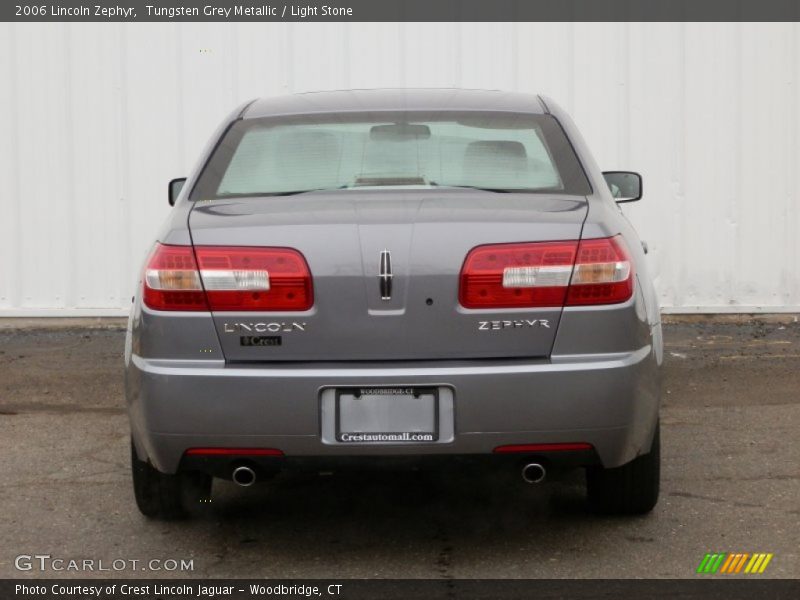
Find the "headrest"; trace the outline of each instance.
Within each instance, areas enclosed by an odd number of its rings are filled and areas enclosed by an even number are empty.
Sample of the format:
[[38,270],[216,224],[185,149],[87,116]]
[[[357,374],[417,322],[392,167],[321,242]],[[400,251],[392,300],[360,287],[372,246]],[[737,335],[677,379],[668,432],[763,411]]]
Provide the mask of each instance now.
[[466,149],[465,156],[465,162],[476,161],[490,161],[495,164],[499,164],[506,163],[510,165],[517,165],[524,166],[527,155],[524,145],[517,141],[491,140],[482,140],[469,143]]
[[466,184],[487,187],[513,187],[518,186],[526,179],[529,174],[528,162],[526,150],[522,143],[515,141],[489,140],[482,140],[469,143],[466,148],[462,168],[462,179]]
[[[322,131],[303,131],[305,132],[285,133],[278,140],[279,155],[276,163],[282,167],[291,167],[296,168],[304,162],[311,164],[330,163],[337,166],[339,159],[339,142],[336,135]],[[298,156],[304,157],[302,161],[297,160]]]
[[306,189],[336,185],[341,160],[340,143],[338,137],[333,133],[322,131],[302,131],[293,133],[285,133],[279,138],[277,148],[278,154],[275,161],[277,171],[276,175],[287,189]]

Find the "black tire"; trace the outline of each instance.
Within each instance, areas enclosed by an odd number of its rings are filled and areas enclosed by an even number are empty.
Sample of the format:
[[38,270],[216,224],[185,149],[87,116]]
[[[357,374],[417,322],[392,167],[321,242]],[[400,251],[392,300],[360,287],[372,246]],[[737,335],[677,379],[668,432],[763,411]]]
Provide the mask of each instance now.
[[587,468],[587,497],[591,508],[597,513],[612,515],[638,515],[650,512],[658,502],[660,483],[660,426],[657,424],[650,452],[620,467],[607,469],[600,467]]
[[139,459],[131,442],[131,464],[134,493],[137,506],[142,514],[150,518],[162,520],[174,520],[187,516],[191,508],[210,498],[212,481],[210,476],[199,473],[181,473],[173,475],[161,473],[149,463]]

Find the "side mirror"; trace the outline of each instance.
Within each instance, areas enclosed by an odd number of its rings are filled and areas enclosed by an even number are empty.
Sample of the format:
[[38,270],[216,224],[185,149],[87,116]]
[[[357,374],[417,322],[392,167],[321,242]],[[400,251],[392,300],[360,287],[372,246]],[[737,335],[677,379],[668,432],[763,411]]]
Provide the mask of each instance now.
[[643,187],[642,184],[642,177],[638,173],[623,171],[612,171],[608,172],[603,172],[603,175],[612,195],[617,203],[633,202],[641,199]]
[[168,200],[170,206],[174,206],[175,202],[179,195],[187,179],[185,178],[177,178],[169,181],[168,192]]

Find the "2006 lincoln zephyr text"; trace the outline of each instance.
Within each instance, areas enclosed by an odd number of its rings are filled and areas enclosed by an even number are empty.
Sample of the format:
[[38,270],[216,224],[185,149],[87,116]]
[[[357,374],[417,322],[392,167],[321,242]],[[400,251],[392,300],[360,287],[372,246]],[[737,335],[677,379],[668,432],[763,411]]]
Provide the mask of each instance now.
[[641,178],[630,172],[601,173],[570,118],[549,99],[533,95],[475,90],[371,90],[311,93],[252,101],[232,112],[212,140],[192,176],[169,183],[171,214],[144,266],[129,323],[126,347],[126,388],[132,435],[133,485],[138,506],[145,515],[170,519],[210,494],[212,477],[228,478],[245,487],[286,467],[440,459],[494,461],[497,468],[515,468],[530,482],[542,481],[553,468],[585,467],[589,504],[598,512],[632,514],[652,510],[659,491],[659,373],[663,350],[659,311],[641,243],[616,204],[641,197]]

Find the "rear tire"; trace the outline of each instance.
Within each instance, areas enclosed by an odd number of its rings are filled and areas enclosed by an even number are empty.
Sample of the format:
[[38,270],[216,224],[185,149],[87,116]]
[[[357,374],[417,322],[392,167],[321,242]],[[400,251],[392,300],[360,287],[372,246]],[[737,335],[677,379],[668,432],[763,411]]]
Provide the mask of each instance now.
[[660,426],[657,424],[650,452],[620,467],[607,469],[600,467],[587,468],[587,498],[592,509],[599,514],[618,515],[633,515],[646,514],[654,508],[658,500],[660,483]]
[[142,514],[150,518],[162,520],[173,520],[186,517],[190,509],[209,499],[211,494],[212,477],[201,473],[179,473],[174,475],[161,473],[148,462],[141,461],[138,457],[134,446],[131,442],[131,464],[134,493],[137,506]]

